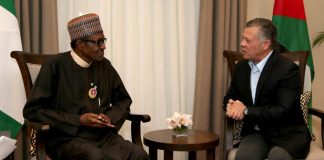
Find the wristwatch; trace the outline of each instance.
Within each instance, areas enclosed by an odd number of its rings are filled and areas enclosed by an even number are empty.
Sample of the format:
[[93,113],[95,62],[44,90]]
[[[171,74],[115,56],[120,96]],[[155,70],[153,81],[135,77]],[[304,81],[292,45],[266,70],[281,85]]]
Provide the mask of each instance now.
[[245,108],[243,112],[245,116],[246,115],[248,114],[248,108]]

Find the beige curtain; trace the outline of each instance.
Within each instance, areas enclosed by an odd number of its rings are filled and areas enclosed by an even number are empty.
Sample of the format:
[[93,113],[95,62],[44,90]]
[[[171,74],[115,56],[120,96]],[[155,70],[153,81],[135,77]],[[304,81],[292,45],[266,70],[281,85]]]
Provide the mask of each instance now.
[[[23,51],[27,52],[38,53],[57,53],[59,49],[58,42],[57,8],[57,4],[56,0],[15,0],[15,7],[20,29],[23,48]],[[22,142],[22,133],[20,132],[17,138],[18,141],[16,145],[18,146],[15,150],[14,154],[12,159],[17,160],[22,160],[27,158],[23,157]]]
[[15,6],[18,20],[20,27],[22,43],[23,47],[23,51],[27,52],[40,53],[57,53],[59,48],[58,43],[58,38],[57,5],[57,0],[15,0]]
[[[229,80],[227,64],[223,56],[223,50],[239,50],[239,43],[241,35],[240,35],[246,21],[246,0],[200,0],[200,18],[199,31],[197,55],[196,77],[195,88],[194,111],[194,120],[195,124],[193,128],[212,131],[220,136],[220,144],[216,150],[216,159],[220,160],[225,158],[224,148],[226,148],[223,131],[224,121],[224,112],[222,108],[222,102],[228,86]],[[204,156],[204,154],[198,154],[200,156]],[[199,159],[205,159],[204,157],[200,157]]]

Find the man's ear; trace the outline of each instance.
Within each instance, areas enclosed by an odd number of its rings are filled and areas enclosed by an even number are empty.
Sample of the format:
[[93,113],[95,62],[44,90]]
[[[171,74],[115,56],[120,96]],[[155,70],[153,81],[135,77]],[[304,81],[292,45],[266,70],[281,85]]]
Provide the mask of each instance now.
[[84,45],[80,39],[79,38],[76,42],[76,47],[79,51],[80,50],[84,47]]
[[271,41],[269,40],[265,40],[263,43],[263,47],[265,50],[270,48],[271,44]]

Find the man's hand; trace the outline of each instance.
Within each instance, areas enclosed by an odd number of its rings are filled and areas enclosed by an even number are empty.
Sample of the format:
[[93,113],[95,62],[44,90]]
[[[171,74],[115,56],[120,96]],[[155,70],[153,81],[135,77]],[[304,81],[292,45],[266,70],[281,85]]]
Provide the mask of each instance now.
[[86,113],[80,116],[80,124],[85,126],[97,128],[111,127],[113,128],[115,127],[112,123],[111,125],[111,121],[109,117],[103,114]]
[[230,99],[227,105],[226,110],[226,115],[230,118],[237,120],[241,120],[244,119],[244,110],[246,107],[242,102],[238,100],[234,101],[235,100]]

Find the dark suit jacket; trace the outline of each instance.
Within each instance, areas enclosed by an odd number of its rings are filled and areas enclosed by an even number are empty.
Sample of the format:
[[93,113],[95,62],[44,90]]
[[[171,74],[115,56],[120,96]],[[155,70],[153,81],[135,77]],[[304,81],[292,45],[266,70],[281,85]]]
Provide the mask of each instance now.
[[236,65],[234,75],[232,79],[230,87],[224,99],[224,110],[229,99],[239,100],[245,104],[248,108],[248,114],[244,119],[242,134],[243,137],[254,131],[254,125],[258,125],[260,129],[260,133],[273,144],[278,145],[284,148],[295,157],[302,158],[308,153],[310,140],[310,136],[307,127],[304,122],[300,105],[301,84],[298,72],[298,66],[293,62],[281,56],[276,52],[274,51],[266,63],[262,71],[258,81],[254,105],[253,103],[250,86],[250,75],[251,69],[248,63],[248,60],[241,61]]

